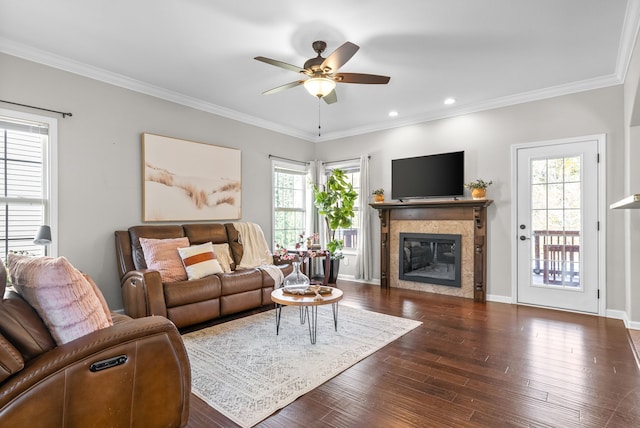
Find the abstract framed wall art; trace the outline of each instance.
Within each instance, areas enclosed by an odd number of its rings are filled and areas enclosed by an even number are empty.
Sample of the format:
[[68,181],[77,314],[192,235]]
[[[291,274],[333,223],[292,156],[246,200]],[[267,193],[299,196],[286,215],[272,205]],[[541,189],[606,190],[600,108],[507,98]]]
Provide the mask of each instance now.
[[142,136],[143,184],[143,221],[151,222],[170,221],[189,221],[241,219],[241,150],[151,134],[144,132]]

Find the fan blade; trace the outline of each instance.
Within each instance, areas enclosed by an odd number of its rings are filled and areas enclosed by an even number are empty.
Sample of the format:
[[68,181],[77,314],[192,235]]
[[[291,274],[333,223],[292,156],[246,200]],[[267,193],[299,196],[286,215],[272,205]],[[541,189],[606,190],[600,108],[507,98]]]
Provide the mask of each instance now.
[[330,73],[334,73],[342,66],[358,51],[359,48],[360,47],[350,42],[346,42],[339,47],[330,55],[325,59],[321,65],[321,69],[326,72]]
[[301,85],[305,81],[294,81],[296,82],[291,82],[271,89],[264,92],[261,94],[266,95],[276,93],[291,88]]
[[354,73],[339,73],[333,76],[333,78],[336,82],[345,83],[372,84],[387,84],[391,78],[388,76],[374,75],[370,74]]
[[323,99],[327,104],[331,104],[337,102],[337,95],[335,89],[330,92],[330,93],[323,97]]
[[289,70],[300,73],[305,73],[306,70],[303,69],[297,66],[293,65],[280,61],[260,56],[253,58],[256,60],[272,65]]

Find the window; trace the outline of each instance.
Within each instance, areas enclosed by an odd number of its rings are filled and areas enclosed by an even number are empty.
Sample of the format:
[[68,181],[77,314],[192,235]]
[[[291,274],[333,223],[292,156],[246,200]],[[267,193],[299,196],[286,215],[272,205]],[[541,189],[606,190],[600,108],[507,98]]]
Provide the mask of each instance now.
[[33,255],[46,255],[46,247],[32,243],[40,226],[44,224],[51,225],[51,181],[49,177],[51,153],[51,136],[55,130],[56,120],[49,118],[40,118],[36,116],[15,112],[0,109],[0,256],[4,261],[9,252],[26,252]]
[[306,232],[308,217],[308,194],[307,173],[304,165],[291,164],[282,162],[274,162],[273,173],[274,190],[273,203],[274,210],[273,229],[274,249],[276,244],[292,249],[299,240],[299,235]]
[[[355,253],[357,248],[358,232],[360,227],[359,222],[360,198],[358,198],[355,203],[354,207],[355,215],[352,223],[352,227],[348,229],[340,229],[336,230],[335,239],[343,239],[344,249],[344,253]],[[346,175],[354,190],[360,195],[360,169],[359,162],[356,163],[352,163],[339,165],[333,165],[330,167],[326,167],[326,172],[327,178],[331,173],[332,169],[341,169]]]

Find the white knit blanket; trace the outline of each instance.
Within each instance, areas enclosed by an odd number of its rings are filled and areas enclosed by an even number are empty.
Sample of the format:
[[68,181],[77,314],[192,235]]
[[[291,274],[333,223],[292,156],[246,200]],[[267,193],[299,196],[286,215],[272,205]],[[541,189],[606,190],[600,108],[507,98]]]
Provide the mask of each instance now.
[[262,229],[258,224],[246,222],[235,222],[233,224],[239,234],[239,241],[243,247],[243,256],[240,264],[236,266],[236,269],[240,269],[259,268],[264,270],[274,279],[276,287],[280,286],[284,280],[284,276],[281,269],[273,264],[273,256],[267,245]]

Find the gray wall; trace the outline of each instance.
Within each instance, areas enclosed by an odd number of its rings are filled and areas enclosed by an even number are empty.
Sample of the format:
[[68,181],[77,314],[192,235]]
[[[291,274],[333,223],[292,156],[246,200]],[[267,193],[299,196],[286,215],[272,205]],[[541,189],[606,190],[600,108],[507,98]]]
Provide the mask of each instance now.
[[[112,308],[121,308],[121,302],[115,266],[113,231],[141,223],[141,163],[140,134],[146,132],[242,149],[243,187],[242,220],[258,222],[270,236],[271,214],[270,206],[271,190],[269,154],[304,160],[312,159],[335,160],[358,157],[363,153],[371,154],[371,188],[383,187],[390,192],[390,160],[394,158],[458,150],[466,150],[467,178],[481,177],[495,181],[488,196],[496,201],[489,209],[489,295],[502,299],[511,297],[511,195],[510,146],[514,144],[603,133],[607,134],[607,204],[623,196],[625,142],[623,122],[623,87],[619,86],[591,91],[327,142],[315,144],[293,138],[13,57],[0,54],[0,99],[74,112],[73,118],[59,119],[59,253],[96,279]],[[624,247],[616,244],[624,240],[624,222],[610,221],[608,227],[607,289],[608,309],[626,310]],[[371,226],[376,264],[379,260],[378,219],[374,211]],[[353,266],[351,262],[340,271],[349,275]]]
[[[272,195],[270,154],[305,160],[314,158],[315,144],[138,93],[10,56],[0,54],[0,99],[74,113],[72,118],[58,119],[59,173],[58,254],[67,257],[75,267],[94,277],[113,310],[122,307],[115,257],[113,231],[142,223],[141,186],[141,133],[145,132],[241,149],[242,153],[242,220],[256,222],[262,226],[268,242],[271,242],[271,199]],[[2,104],[0,108],[9,108],[36,114],[50,115]]]
[[[318,146],[317,157],[329,161],[336,158],[355,157],[362,153],[370,153],[371,188],[383,187],[390,194],[391,184],[390,169],[391,159],[460,150],[465,150],[466,181],[479,177],[495,182],[489,189],[488,197],[495,202],[488,209],[489,233],[488,252],[488,294],[493,299],[510,300],[512,295],[511,266],[511,252],[515,237],[514,227],[511,223],[511,146],[515,144],[605,133],[607,137],[607,205],[622,196],[624,155],[623,109],[623,87],[617,86],[481,112],[323,143]],[[609,309],[624,310],[625,306],[623,263],[623,248],[619,245],[625,232],[622,224],[609,221],[607,247],[607,305]],[[374,213],[373,231],[376,238],[376,262],[379,267],[379,220]]]

